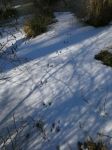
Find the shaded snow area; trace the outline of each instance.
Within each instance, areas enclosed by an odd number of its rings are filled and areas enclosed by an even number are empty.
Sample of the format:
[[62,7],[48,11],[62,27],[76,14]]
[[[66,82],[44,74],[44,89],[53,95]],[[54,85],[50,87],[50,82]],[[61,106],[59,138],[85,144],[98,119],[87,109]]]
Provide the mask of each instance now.
[[[111,138],[103,135],[108,135],[112,138],[112,68],[103,65],[100,61],[95,61],[94,56],[104,48],[110,46],[112,42],[112,26],[97,28],[82,25],[71,13],[65,12],[67,13],[56,13],[57,22],[51,26],[47,32],[33,39],[27,40],[21,32],[15,32],[16,41],[13,39],[7,46],[7,51],[11,49],[12,43],[17,49],[16,55],[13,59],[12,56],[3,56],[0,59],[1,72],[0,77],[5,79],[0,81],[0,136],[3,137],[0,141],[2,150],[4,146],[3,138],[7,139],[5,145],[10,149],[14,145],[13,140],[15,140],[16,144],[20,146],[22,150],[56,150],[56,147],[60,145],[61,150],[77,149],[77,142],[89,136],[91,136],[96,139],[101,138],[107,142],[111,149],[112,143]],[[0,41],[5,40],[5,35]],[[16,132],[20,132],[19,136]],[[102,135],[98,136],[100,132]]]

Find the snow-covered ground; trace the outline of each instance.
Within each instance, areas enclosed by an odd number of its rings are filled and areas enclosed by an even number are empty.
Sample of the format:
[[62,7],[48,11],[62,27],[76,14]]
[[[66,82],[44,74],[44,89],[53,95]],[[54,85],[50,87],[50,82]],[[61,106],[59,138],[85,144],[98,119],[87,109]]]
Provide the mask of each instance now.
[[[59,144],[63,150],[69,150],[71,148],[76,150],[77,142],[84,139],[86,137],[91,136],[95,138],[105,138],[109,146],[112,146],[111,138],[107,138],[106,136],[98,136],[97,133],[101,133],[112,137],[112,68],[102,65],[102,63],[94,59],[95,54],[104,48],[110,46],[112,42],[112,26],[97,28],[82,25],[71,13],[67,12],[65,13],[56,13],[56,15],[58,22],[52,25],[49,29],[49,31],[31,40],[25,40],[25,36],[19,32],[15,31],[16,43],[14,39],[8,46],[9,49],[12,44],[17,45],[17,58],[12,59],[4,57],[0,59],[0,65],[2,68],[2,73],[0,74],[0,78],[4,78],[4,80],[0,80],[0,135],[5,138],[8,134],[8,128],[13,134],[14,120],[15,115],[17,127],[24,122],[29,125],[25,128],[24,135],[28,133],[31,135],[28,139],[20,138],[22,150],[55,150]],[[32,124],[40,119],[45,123],[44,129],[46,139],[43,139],[37,130]],[[5,35],[0,41],[5,40]]]

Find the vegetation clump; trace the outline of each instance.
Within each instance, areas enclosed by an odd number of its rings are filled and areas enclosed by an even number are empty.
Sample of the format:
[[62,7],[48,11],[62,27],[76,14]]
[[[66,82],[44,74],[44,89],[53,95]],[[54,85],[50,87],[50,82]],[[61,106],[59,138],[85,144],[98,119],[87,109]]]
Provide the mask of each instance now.
[[31,38],[29,37],[34,37],[43,33],[47,30],[48,25],[49,25],[54,22],[53,7],[55,1],[51,0],[45,0],[47,1],[43,0],[39,1],[40,0],[35,0],[33,1],[34,7],[34,14],[32,18],[33,19],[31,19],[27,21],[26,22],[24,26],[24,30],[27,36],[27,37]]
[[75,15],[86,23],[93,26],[97,27],[107,25],[112,19],[112,0],[80,0],[80,3],[76,1],[74,5],[74,9],[73,7],[75,14]]
[[112,19],[112,0],[89,0],[88,13],[88,18],[87,23],[88,23],[97,27],[100,26],[102,26],[108,24]]
[[82,142],[78,142],[78,150],[108,150],[107,146],[101,141],[99,142],[100,141],[96,142],[95,142],[92,140],[87,140],[89,141]]
[[95,55],[95,59],[98,60],[102,61],[104,65],[106,65],[112,67],[112,53],[106,50],[102,51],[99,53]]
[[27,21],[26,22],[24,26],[24,30],[27,36],[27,37],[31,38],[29,37],[34,37],[41,34],[42,33],[43,33],[47,30],[47,26],[53,22],[52,18],[48,16],[44,16],[40,15],[41,16],[35,16],[31,19]]

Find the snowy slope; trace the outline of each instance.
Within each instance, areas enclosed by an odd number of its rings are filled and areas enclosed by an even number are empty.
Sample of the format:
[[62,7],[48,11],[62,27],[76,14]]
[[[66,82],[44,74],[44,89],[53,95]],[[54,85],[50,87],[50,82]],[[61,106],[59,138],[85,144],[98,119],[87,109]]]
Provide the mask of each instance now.
[[[102,134],[112,136],[112,79],[112,68],[103,65],[94,59],[95,54],[99,52],[102,49],[110,45],[112,40],[112,26],[97,28],[81,25],[71,13],[65,12],[67,13],[56,13],[56,16],[59,21],[50,27],[48,32],[28,41],[24,37],[21,33],[15,33],[17,40],[18,49],[17,54],[17,60],[10,61],[10,59],[4,62],[3,57],[0,61],[4,66],[1,76],[9,78],[6,80],[0,80],[0,135],[5,137],[7,134],[7,125],[12,130],[12,126],[14,126],[13,115],[15,115],[17,125],[19,126],[22,121],[27,122],[28,126],[25,130],[25,133],[31,133],[30,139],[22,141],[21,146],[24,150],[56,150],[57,145],[61,145],[61,148],[65,150],[69,150],[69,148],[76,149],[76,142],[83,139],[84,137],[91,136],[96,138],[98,132],[101,132]],[[38,133],[36,129],[32,127],[33,122],[32,117],[36,121],[41,118],[45,123],[46,140],[43,140],[42,136]],[[112,143],[110,138],[103,137],[109,143],[110,147]],[[51,133],[51,127],[55,122],[55,126]],[[11,44],[7,45],[10,49]],[[60,129],[55,131],[55,128]]]

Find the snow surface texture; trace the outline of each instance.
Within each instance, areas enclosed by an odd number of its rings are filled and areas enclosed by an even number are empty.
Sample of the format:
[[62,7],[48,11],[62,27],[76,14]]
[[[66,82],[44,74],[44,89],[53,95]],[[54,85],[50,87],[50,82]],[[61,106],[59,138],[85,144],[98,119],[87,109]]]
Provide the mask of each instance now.
[[[102,65],[101,62],[95,60],[94,57],[100,50],[111,45],[112,39],[112,26],[97,28],[81,25],[71,13],[67,12],[65,13],[57,13],[55,14],[58,21],[50,27],[48,32],[30,40],[26,40],[24,35],[19,32],[15,32],[16,42],[12,40],[7,49],[10,49],[12,44],[17,45],[17,49],[16,58],[13,60],[1,58],[0,63],[2,70],[0,77],[7,80],[0,80],[0,135],[4,137],[7,136],[7,126],[13,134],[13,128],[14,124],[13,119],[13,115],[15,115],[17,127],[23,122],[27,122],[28,126],[25,130],[24,135],[29,132],[30,137],[20,143],[23,150],[55,150],[59,144],[62,150],[69,150],[69,148],[77,149],[77,141],[82,140],[88,136],[91,136],[97,139],[97,133],[103,133],[101,134],[112,136],[112,68]],[[37,129],[32,126],[34,119],[36,123],[39,119],[43,120],[46,139],[43,140],[42,135],[38,133]],[[112,146],[111,138],[104,137],[99,138],[105,138],[109,145]],[[0,41],[5,40],[5,35]]]

